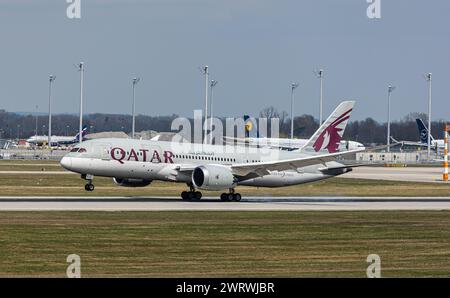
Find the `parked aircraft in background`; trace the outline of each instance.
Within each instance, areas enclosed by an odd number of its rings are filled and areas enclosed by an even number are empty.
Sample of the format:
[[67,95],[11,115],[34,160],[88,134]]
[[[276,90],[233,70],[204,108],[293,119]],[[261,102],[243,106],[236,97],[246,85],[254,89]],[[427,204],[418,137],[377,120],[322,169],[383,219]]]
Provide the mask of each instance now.
[[[79,142],[79,133],[74,136],[52,136],[51,139],[52,144],[50,145],[52,146],[71,145]],[[37,135],[39,136],[33,136],[26,140],[31,144],[38,145],[43,145],[48,143],[48,136],[41,136]],[[87,133],[87,126],[84,126],[82,130],[83,140],[86,135]]]
[[[243,120],[247,121],[245,129],[246,131],[246,138],[236,138],[224,136],[224,140],[226,144],[234,144],[252,146],[258,146],[256,147],[266,146],[270,148],[277,148],[283,150],[299,150],[303,147],[308,143],[308,139],[303,139],[275,138],[261,137],[258,128],[256,133],[257,137],[250,137],[250,132],[254,125],[249,119],[249,117],[245,115]],[[352,141],[340,140],[338,151],[343,151],[361,149],[365,149],[364,145],[358,142]]]
[[[429,131],[422,120],[418,118],[416,121],[419,133],[419,142],[407,141],[398,141],[391,137],[391,138],[394,142],[401,143],[402,145],[418,147],[422,147],[423,148],[428,146],[428,137]],[[432,135],[430,135],[430,144],[432,149],[439,150],[443,150],[444,148],[444,140],[442,139],[434,139]]]
[[84,188],[88,191],[94,190],[93,180],[95,176],[112,177],[114,182],[120,186],[135,187],[147,186],[154,180],[170,181],[186,183],[191,190],[180,193],[183,200],[201,199],[202,194],[199,190],[228,190],[219,197],[224,201],[234,200],[241,201],[241,195],[235,192],[235,186],[242,185],[265,187],[278,187],[311,182],[329,178],[351,171],[352,166],[342,164],[336,161],[337,157],[362,151],[361,148],[345,151],[339,151],[340,142],[354,105],[354,101],[346,101],[341,103],[300,150],[288,151],[270,148],[251,148],[242,146],[194,144],[179,143],[160,141],[128,139],[100,139],[90,140],[76,146],[61,160],[61,165],[68,170],[80,173],[82,178],[88,181]]
[[[267,146],[273,148],[278,148],[284,150],[299,150],[304,147],[307,143],[309,139],[298,139],[276,138],[269,138],[265,137],[259,138],[250,137],[246,138],[238,138],[224,137],[225,141],[229,144],[235,142],[240,145],[259,146]],[[340,140],[338,151],[343,151],[359,149],[365,150],[365,146],[359,142]]]

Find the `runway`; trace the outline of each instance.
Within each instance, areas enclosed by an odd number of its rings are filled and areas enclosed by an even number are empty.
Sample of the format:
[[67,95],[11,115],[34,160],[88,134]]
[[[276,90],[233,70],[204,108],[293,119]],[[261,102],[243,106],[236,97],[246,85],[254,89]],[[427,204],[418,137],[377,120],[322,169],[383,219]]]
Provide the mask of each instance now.
[[402,181],[411,182],[422,182],[445,183],[442,179],[443,168],[439,167],[371,167],[364,166],[360,167],[356,167],[350,172],[338,177],[347,178],[371,179],[380,180]]
[[0,211],[351,211],[364,210],[368,211],[383,210],[450,210],[450,197],[429,198],[423,197],[408,198],[404,197],[367,197],[363,198],[347,197],[282,197],[278,198],[268,197],[248,197],[239,202],[222,202],[216,198],[204,198],[200,201],[190,202],[183,201],[177,197],[164,198],[150,197],[92,197],[88,198],[74,197],[0,197]]

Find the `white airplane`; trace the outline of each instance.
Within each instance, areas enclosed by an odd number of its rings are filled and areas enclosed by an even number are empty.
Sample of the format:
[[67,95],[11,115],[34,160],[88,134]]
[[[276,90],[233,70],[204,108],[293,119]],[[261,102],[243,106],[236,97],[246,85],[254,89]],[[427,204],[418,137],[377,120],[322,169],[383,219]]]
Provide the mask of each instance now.
[[[423,119],[417,118],[416,121],[418,129],[419,135],[419,142],[409,141],[398,141],[392,137],[390,138],[396,143],[408,146],[419,147],[420,147],[424,148],[428,146],[428,137],[429,131],[422,120]],[[430,137],[430,147],[435,150],[443,150],[445,145],[445,143],[444,139],[435,139],[431,134]]]
[[[269,138],[265,137],[257,138],[253,137],[241,138],[237,138],[223,137],[227,143],[232,143],[236,142],[237,144],[253,146],[267,146],[273,148],[278,148],[284,150],[297,150],[302,148],[308,143],[309,139],[299,139],[277,138]],[[339,144],[338,151],[342,151],[360,149],[364,150],[365,146],[359,142],[353,141],[349,141],[341,140]]]
[[60,162],[65,169],[81,174],[82,178],[88,181],[84,188],[88,191],[95,190],[92,181],[95,176],[112,177],[114,182],[120,186],[137,187],[147,186],[154,180],[169,181],[186,183],[191,191],[183,191],[181,195],[183,200],[201,199],[202,194],[199,190],[230,190],[219,197],[224,201],[234,200],[241,201],[241,195],[235,192],[235,186],[242,185],[265,187],[279,187],[316,181],[336,176],[351,171],[353,167],[336,162],[336,157],[363,151],[358,149],[339,152],[338,148],[355,101],[346,101],[341,103],[304,146],[301,150],[290,151],[268,148],[251,148],[243,146],[229,146],[157,141],[128,139],[101,139],[86,141],[72,149]]
[[[51,140],[52,143],[51,146],[70,145],[79,142],[79,133],[78,133],[74,136],[58,136],[52,135]],[[26,140],[28,142],[32,144],[38,145],[42,145],[47,143],[48,141],[48,136],[36,135],[38,136],[33,136]],[[87,133],[87,126],[84,126],[82,130],[83,139]]]

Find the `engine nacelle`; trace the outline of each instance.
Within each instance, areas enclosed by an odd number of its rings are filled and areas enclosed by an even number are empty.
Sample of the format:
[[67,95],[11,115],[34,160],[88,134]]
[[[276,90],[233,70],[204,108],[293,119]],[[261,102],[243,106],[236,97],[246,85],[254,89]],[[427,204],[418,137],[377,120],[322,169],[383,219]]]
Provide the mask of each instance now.
[[144,187],[149,185],[152,181],[150,180],[141,179],[125,178],[113,178],[114,183],[120,186],[127,187]]
[[194,169],[192,173],[192,181],[193,185],[197,188],[208,190],[219,190],[231,188],[235,187],[237,182],[235,178],[231,172],[229,168],[223,166],[211,165],[206,165],[204,166],[200,166]]

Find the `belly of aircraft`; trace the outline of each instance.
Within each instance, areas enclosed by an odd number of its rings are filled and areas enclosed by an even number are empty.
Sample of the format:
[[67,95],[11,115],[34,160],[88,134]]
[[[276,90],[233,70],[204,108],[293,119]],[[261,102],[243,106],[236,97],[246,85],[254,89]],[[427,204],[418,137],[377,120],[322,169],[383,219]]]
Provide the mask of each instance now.
[[264,176],[239,182],[239,185],[251,186],[262,187],[280,187],[294,185],[316,181],[332,177],[321,173],[300,173],[289,171],[285,171],[283,172],[276,172],[269,175]]

